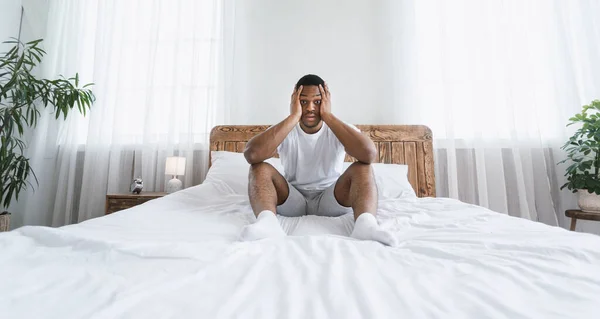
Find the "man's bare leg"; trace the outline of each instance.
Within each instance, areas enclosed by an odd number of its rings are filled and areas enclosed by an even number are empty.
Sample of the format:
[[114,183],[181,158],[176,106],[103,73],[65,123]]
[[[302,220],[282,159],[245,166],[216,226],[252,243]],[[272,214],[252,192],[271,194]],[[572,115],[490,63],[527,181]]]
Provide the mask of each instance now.
[[272,237],[281,237],[286,236],[277,219],[276,214],[276,206],[284,203],[289,194],[288,184],[284,177],[270,164],[264,162],[251,165],[249,173],[249,188],[248,190],[250,202],[254,213],[257,218],[256,222],[243,228],[240,236],[242,240],[247,241],[255,240]]
[[276,212],[276,206],[283,204],[289,195],[289,191],[287,182],[283,176],[271,165],[262,161],[261,163],[251,165],[249,175],[248,192],[252,208],[256,216],[265,210]]
[[357,162],[351,165],[337,181],[334,192],[336,200],[342,205],[346,207],[352,207],[355,219],[355,226],[351,236],[358,239],[367,240],[375,240],[387,245],[394,246],[396,241],[391,233],[380,228],[375,217],[377,209],[378,193],[372,167],[368,164]]

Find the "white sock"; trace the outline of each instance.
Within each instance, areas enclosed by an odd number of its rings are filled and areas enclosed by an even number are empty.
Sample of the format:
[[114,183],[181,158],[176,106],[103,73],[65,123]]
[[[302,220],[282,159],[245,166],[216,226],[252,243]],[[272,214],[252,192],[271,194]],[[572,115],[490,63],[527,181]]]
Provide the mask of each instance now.
[[255,223],[248,225],[243,228],[241,232],[240,237],[242,241],[252,241],[267,238],[274,238],[287,236],[281,227],[275,213],[265,210],[258,215]]
[[365,240],[370,240],[377,241],[385,245],[392,246],[396,245],[396,240],[392,234],[388,231],[382,230],[379,225],[374,215],[370,213],[363,213],[356,219],[353,232],[352,231],[351,237],[358,239]]

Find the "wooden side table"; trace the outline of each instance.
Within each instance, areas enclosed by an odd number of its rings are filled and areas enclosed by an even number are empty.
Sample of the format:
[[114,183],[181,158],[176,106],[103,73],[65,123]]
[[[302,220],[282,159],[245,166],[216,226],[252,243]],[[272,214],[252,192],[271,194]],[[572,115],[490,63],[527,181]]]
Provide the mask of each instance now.
[[573,231],[575,230],[576,224],[577,219],[587,220],[600,221],[600,212],[596,213],[597,212],[585,212],[581,210],[576,210],[572,209],[570,210],[566,210],[565,212],[565,216],[570,217],[571,221],[570,230]]
[[124,193],[120,194],[110,194],[106,195],[105,215],[110,214],[115,212],[133,207],[153,199],[159,198],[167,195],[167,193],[161,192],[142,192],[139,194]]

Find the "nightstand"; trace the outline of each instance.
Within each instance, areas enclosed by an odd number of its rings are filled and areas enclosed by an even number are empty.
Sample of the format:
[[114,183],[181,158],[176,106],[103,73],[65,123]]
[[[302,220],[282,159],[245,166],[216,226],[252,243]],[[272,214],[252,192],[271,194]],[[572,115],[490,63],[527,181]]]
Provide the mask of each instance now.
[[571,221],[570,230],[574,232],[576,224],[577,219],[587,220],[600,221],[600,212],[585,212],[581,210],[566,210],[565,212],[565,216],[570,217],[571,217]]
[[167,195],[167,193],[159,192],[142,192],[139,194],[124,193],[122,194],[110,194],[106,195],[105,215],[110,214],[115,212],[133,207],[153,199],[159,198]]

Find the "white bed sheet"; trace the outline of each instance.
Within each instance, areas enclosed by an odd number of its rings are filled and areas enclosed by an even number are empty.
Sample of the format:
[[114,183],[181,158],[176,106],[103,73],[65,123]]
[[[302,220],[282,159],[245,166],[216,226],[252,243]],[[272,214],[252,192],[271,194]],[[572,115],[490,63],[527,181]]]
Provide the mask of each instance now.
[[404,199],[380,203],[380,222],[397,236],[400,246],[392,248],[371,241],[359,241],[346,237],[353,224],[351,216],[337,218],[309,217],[280,219],[289,236],[283,240],[264,240],[246,243],[236,241],[240,228],[253,219],[246,197],[231,194],[226,185],[204,184],[112,215],[61,228],[25,227],[0,235],[0,318],[470,318],[600,318],[600,237],[566,230],[504,215],[449,199]]

